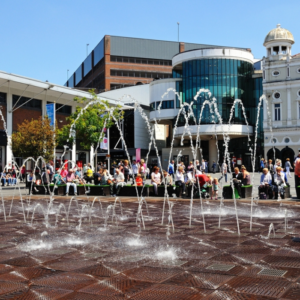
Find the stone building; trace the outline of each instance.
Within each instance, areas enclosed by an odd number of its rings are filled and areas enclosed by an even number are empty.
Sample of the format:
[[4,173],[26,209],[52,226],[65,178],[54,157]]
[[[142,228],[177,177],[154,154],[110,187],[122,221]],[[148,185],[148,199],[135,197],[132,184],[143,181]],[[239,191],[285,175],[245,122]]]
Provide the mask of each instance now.
[[[266,36],[263,44],[266,48],[266,57],[264,57],[262,62],[263,80],[263,91],[267,99],[268,107],[264,102],[264,118],[263,122],[264,132],[264,136],[265,156],[269,158],[274,158],[274,146],[276,158],[280,158],[284,161],[288,158],[293,159],[300,149],[300,59],[300,55],[296,55],[292,56],[292,46],[295,42],[292,33],[278,24],[276,28],[271,30]],[[273,137],[268,122],[268,109],[272,123],[272,127]]]

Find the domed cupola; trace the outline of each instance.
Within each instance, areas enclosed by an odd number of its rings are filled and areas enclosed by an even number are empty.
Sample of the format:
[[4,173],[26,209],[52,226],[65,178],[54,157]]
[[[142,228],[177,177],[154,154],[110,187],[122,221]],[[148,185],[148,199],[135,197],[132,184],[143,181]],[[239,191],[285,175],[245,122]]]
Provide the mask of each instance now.
[[291,32],[286,29],[282,28],[281,27],[279,23],[276,28],[271,30],[267,35],[265,38],[263,46],[264,45],[267,49],[267,57],[272,60],[279,59],[286,59],[286,57],[290,57],[291,55],[291,46],[295,43],[294,38]]

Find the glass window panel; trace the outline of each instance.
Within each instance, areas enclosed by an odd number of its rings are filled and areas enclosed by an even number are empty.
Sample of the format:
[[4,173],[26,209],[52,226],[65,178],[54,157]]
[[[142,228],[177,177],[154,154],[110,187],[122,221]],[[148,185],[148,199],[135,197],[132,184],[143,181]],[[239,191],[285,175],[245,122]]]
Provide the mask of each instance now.
[[83,64],[84,64],[84,76],[86,76],[92,69],[92,54],[91,52],[85,60]]
[[207,76],[209,73],[209,60],[205,59],[204,62],[205,66],[204,67],[204,72]]
[[226,74],[226,59],[221,59],[222,63],[222,74]]
[[3,103],[5,104],[6,103],[6,99],[7,95],[6,93],[0,93],[0,103],[4,104]]
[[94,67],[104,56],[104,37],[95,48],[94,51]]
[[75,74],[75,85],[77,85],[82,79],[82,65],[80,65],[76,71]]
[[209,75],[213,74],[213,62],[214,60],[213,59],[209,59],[209,74],[208,72]]

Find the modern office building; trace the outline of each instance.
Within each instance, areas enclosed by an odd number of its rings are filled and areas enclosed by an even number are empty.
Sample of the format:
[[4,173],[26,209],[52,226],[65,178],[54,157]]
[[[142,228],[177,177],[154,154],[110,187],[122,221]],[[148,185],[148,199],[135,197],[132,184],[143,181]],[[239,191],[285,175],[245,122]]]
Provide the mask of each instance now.
[[262,59],[263,81],[263,91],[266,96],[272,124],[272,132],[268,123],[268,113],[266,103],[264,103],[264,111],[263,126],[265,134],[265,153],[268,158],[273,158],[275,149],[275,156],[285,161],[287,157],[292,161],[300,149],[300,58],[300,54],[292,56],[292,46],[295,42],[292,33],[278,24],[276,28],[271,30],[266,36],[263,44],[266,48],[266,57]]
[[69,87],[90,89],[88,88],[93,88],[100,92],[107,91],[119,88],[151,83],[154,79],[159,79],[172,78],[172,60],[173,56],[181,52],[201,48],[208,48],[213,46],[208,45],[189,43],[166,41],[136,38],[105,35],[99,43],[79,66],[64,85]]
[[[172,61],[173,73],[173,79],[163,79],[150,83],[150,104],[151,108],[150,117],[152,121],[159,119],[159,123],[165,125],[168,130],[161,130],[167,133],[166,145],[162,150],[162,162],[167,163],[169,159],[170,142],[174,137],[175,141],[171,159],[176,159],[178,154],[182,154],[180,159],[187,164],[193,157],[190,145],[190,134],[194,144],[199,129],[202,151],[197,154],[198,159],[203,158],[210,162],[210,166],[213,161],[222,163],[225,151],[223,137],[224,132],[230,137],[229,150],[231,157],[235,157],[238,164],[243,164],[251,168],[251,156],[250,145],[253,149],[254,134],[257,116],[257,104],[262,93],[261,82],[261,71],[254,72],[253,66],[254,60],[252,52],[248,49],[221,47],[212,47],[181,52],[173,57]],[[186,119],[187,112],[179,116],[178,127],[174,132],[174,125],[182,103],[193,103],[192,111],[196,119],[190,118]],[[258,123],[258,136],[256,157],[258,162],[263,153],[262,110]],[[216,100],[217,108],[212,110],[208,106],[202,107],[205,100],[212,102],[213,96]],[[211,96],[207,92],[201,93],[195,100],[194,98],[200,89],[209,89]],[[240,99],[242,104],[234,104],[234,99]],[[168,90],[170,92],[162,98],[163,93]],[[176,90],[180,97],[176,96],[172,90]],[[184,133],[185,135],[182,146],[181,138]],[[161,110],[157,109],[161,101]],[[200,119],[200,114],[203,107],[203,111]],[[200,123],[200,129],[196,125]],[[219,112],[221,118],[217,117]],[[244,111],[247,119],[244,117]]]

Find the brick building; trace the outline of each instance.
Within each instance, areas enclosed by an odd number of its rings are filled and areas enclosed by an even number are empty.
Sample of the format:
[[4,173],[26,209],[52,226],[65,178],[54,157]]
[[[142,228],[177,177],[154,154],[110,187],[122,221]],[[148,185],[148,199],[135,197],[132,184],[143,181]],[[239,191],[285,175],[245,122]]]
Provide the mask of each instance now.
[[66,82],[64,86],[80,88],[94,88],[101,92],[119,88],[149,83],[156,79],[172,78],[172,57],[180,52],[196,49],[203,49],[217,46],[189,43],[165,41],[114,36],[105,35],[103,38]]

